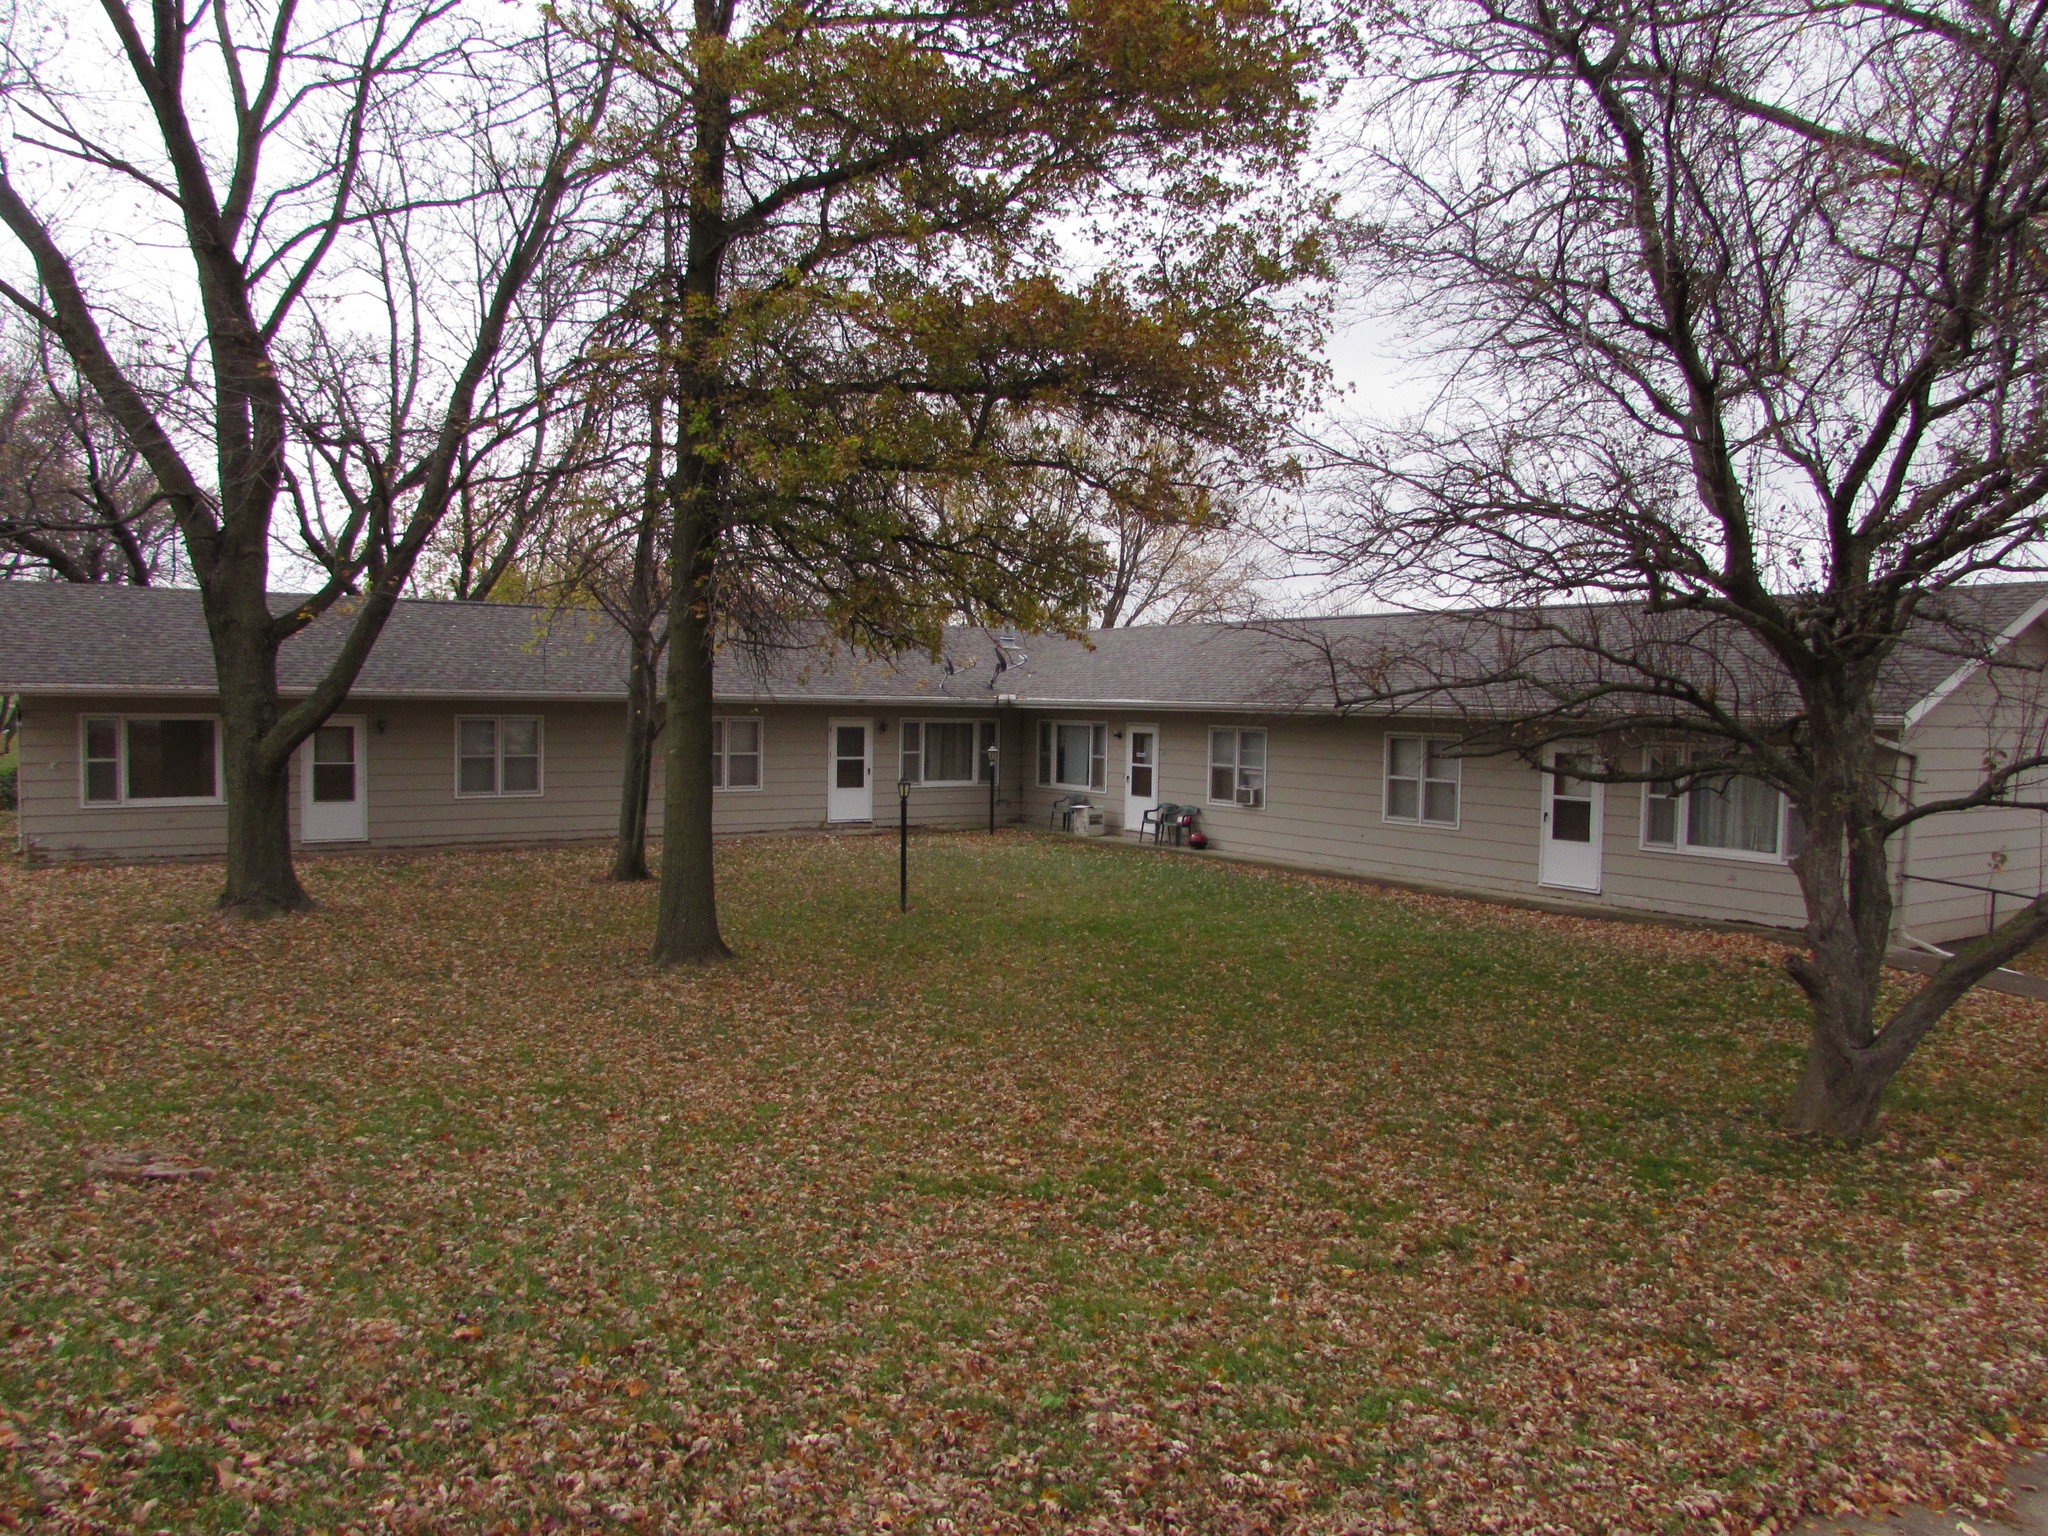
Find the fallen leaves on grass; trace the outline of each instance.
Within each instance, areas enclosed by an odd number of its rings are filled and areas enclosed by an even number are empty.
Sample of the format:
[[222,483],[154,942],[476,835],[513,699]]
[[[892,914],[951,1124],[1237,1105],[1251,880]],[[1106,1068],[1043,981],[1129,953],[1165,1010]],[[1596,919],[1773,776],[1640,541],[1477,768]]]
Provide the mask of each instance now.
[[[2018,998],[1974,997],[1903,1078],[1879,1145],[1851,1154],[1785,1142],[1767,1116],[1798,1058],[1798,1008],[1768,940],[1605,924],[1025,837],[919,839],[917,908],[893,913],[894,848],[855,839],[766,839],[723,850],[727,916],[740,959],[702,974],[658,975],[641,964],[651,893],[594,883],[597,854],[560,852],[325,862],[308,870],[320,914],[231,930],[205,915],[213,872],[184,868],[0,873],[0,1186],[11,1192],[0,1257],[0,1510],[39,1529],[501,1530],[540,1527],[954,1531],[1755,1531],[1859,1501],[1985,1495],[2010,1442],[2041,1421],[2048,1345],[2042,1008]],[[179,1148],[215,1179],[145,1187],[77,1177],[86,1148]]]

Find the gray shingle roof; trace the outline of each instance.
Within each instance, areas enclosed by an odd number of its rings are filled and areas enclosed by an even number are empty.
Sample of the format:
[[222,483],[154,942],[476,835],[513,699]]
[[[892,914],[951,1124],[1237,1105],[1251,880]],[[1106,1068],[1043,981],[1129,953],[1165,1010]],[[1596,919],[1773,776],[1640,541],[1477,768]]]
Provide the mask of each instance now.
[[[1001,700],[1052,708],[1144,707],[1260,711],[1444,706],[1452,692],[1463,707],[1516,712],[1648,661],[1698,678],[1755,715],[1781,711],[1789,701],[1785,677],[1744,638],[1713,622],[1609,606],[1547,610],[1541,619],[1450,613],[1400,613],[1251,625],[1150,626],[1093,632],[1086,642],[1042,635],[1004,641],[977,627],[950,631],[941,657],[870,658],[822,645],[720,656],[716,689],[726,699],[985,705]],[[357,698],[624,699],[625,645],[603,614],[502,604],[409,600],[399,603],[353,691]],[[214,689],[211,652],[195,591],[0,582],[0,692],[210,694]],[[1882,689],[1885,714],[1903,716],[2048,597],[2048,582],[1959,588],[1947,601],[1944,623],[1926,625],[1896,653]],[[332,611],[285,645],[279,677],[287,693],[304,691],[332,660],[348,618]],[[1563,637],[1605,645],[1610,659],[1595,665]]]

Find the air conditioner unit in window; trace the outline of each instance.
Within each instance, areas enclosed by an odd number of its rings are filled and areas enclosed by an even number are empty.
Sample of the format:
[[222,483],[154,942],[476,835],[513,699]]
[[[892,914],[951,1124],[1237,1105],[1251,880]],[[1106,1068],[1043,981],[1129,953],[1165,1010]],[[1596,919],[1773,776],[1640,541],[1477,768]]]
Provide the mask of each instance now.
[[1240,785],[1237,792],[1237,802],[1242,806],[1249,808],[1263,808],[1263,786],[1247,785]]

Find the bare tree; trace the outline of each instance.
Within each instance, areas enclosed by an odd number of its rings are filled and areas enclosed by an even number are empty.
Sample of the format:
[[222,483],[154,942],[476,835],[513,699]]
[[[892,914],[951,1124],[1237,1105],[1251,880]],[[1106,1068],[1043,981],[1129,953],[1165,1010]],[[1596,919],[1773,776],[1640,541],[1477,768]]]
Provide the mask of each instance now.
[[35,575],[70,582],[148,585],[168,575],[175,562],[176,530],[154,480],[134,447],[123,438],[98,400],[44,338],[18,336],[9,327],[7,349],[0,353],[0,580]]
[[[65,51],[46,57],[7,56],[0,78],[12,149],[0,164],[0,213],[25,267],[0,279],[0,294],[60,346],[152,473],[181,534],[209,628],[220,690],[228,832],[224,911],[258,916],[308,905],[292,865],[287,818],[290,755],[345,696],[451,499],[515,310],[581,183],[582,150],[608,92],[608,68],[556,35],[495,37],[443,0],[388,0],[315,12],[286,0],[158,0],[141,19],[125,0],[102,0],[103,30],[91,38],[53,29]],[[267,593],[275,503],[286,492],[306,507],[323,492],[337,508],[320,541],[330,574],[317,594],[275,613]],[[302,700],[279,698],[276,661],[283,644],[354,590],[335,660]],[[80,187],[95,193],[108,221],[101,231],[78,219]],[[158,250],[180,248],[187,262],[167,271]],[[62,222],[51,212],[63,187],[73,188]]]
[[1283,463],[1229,456],[1208,445],[1138,435],[1113,436],[1079,445],[1064,487],[1076,504],[1076,513],[1103,541],[1108,563],[1096,586],[1093,619],[1104,629],[1139,624],[1241,621],[1255,617],[1265,605],[1265,585],[1276,577],[1275,551],[1264,526],[1262,496],[1288,466]]
[[[1986,574],[2039,572],[2048,472],[2041,412],[2048,275],[2042,4],[1666,4],[1659,0],[1473,0],[1428,8],[1389,47],[1398,64],[1378,130],[1389,216],[1374,232],[1369,272],[1389,301],[1448,360],[1434,413],[1342,444],[1330,467],[1348,475],[1348,497],[1310,542],[1352,586],[1431,603],[1451,596],[1494,606],[1488,632],[1419,668],[1412,657],[1355,658],[1341,687],[1356,697],[1462,708],[1473,742],[1524,751],[1598,730],[1696,744],[1681,766],[1610,760],[1602,777],[1696,783],[1735,773],[1780,789],[1805,825],[1793,867],[1805,902],[1805,949],[1786,964],[1811,1003],[1811,1053],[1785,1119],[1791,1129],[1855,1140],[1868,1135],[1890,1078],[1966,988],[2048,933],[2048,899],[2031,901],[1949,959],[1897,1008],[1879,1010],[1880,975],[1895,921],[1894,840],[1928,818],[1995,804],[2042,810],[2039,660],[2004,648],[2010,604],[1969,584]],[[1931,798],[1902,798],[1899,753],[1881,736],[1901,670],[1927,657],[1988,664],[2014,682],[1998,745],[1973,783]],[[1570,597],[1614,598],[1615,607],[1557,608]]]

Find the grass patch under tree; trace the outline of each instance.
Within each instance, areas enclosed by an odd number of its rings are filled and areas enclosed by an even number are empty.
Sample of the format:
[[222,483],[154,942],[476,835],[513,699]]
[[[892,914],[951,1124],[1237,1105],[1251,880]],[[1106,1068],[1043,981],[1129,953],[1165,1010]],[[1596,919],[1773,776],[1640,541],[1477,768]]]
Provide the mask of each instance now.
[[[1015,834],[917,839],[911,914],[895,914],[893,841],[785,837],[721,849],[732,964],[659,976],[643,960],[652,890],[603,884],[601,851],[333,859],[306,868],[320,913],[271,925],[224,927],[209,914],[218,868],[0,870],[0,1512],[41,1529],[488,1530],[557,1521],[724,1528],[1709,1531],[1890,1494],[1974,1495],[2041,1414],[2048,1338],[2048,1071],[2039,1004],[1980,994],[1905,1069],[1879,1140],[1854,1153],[1789,1142],[1770,1127],[1802,1055],[1804,1015],[1766,940],[1582,921]],[[188,1155],[215,1172],[207,1182],[143,1188],[86,1174],[108,1148]]]

